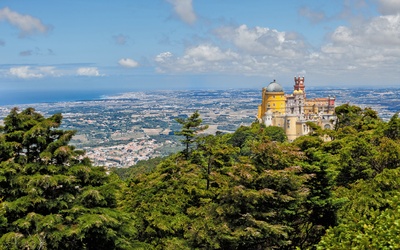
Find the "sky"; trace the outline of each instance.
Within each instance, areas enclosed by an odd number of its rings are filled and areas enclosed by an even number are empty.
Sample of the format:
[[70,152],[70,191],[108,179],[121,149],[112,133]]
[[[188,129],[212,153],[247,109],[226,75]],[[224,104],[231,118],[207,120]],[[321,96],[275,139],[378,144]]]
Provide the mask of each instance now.
[[293,76],[304,76],[306,86],[343,87],[400,87],[400,0],[281,0],[277,1],[243,0],[117,0],[58,0],[0,0],[0,90],[75,90],[124,89],[128,90],[147,89],[262,88],[275,79],[286,88],[293,87]]

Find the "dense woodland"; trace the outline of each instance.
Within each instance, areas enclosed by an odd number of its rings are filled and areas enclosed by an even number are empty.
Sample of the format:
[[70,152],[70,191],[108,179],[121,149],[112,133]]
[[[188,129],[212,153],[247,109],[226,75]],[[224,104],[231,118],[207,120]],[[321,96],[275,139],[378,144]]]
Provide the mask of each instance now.
[[345,104],[336,108],[338,119],[334,130],[323,130],[310,123],[313,133],[289,143],[282,129],[275,127],[266,127],[256,122],[248,127],[242,126],[231,134],[204,135],[200,132],[206,128],[198,112],[185,119],[177,119],[182,129],[177,133],[185,147],[183,151],[166,157],[149,160],[123,170],[108,171],[102,167],[92,165],[83,152],[68,144],[75,132],[60,129],[63,115],[59,114],[46,118],[31,108],[21,111],[15,108],[4,120],[0,135],[0,249],[400,249],[400,119],[396,113],[388,122],[382,121],[374,110]]

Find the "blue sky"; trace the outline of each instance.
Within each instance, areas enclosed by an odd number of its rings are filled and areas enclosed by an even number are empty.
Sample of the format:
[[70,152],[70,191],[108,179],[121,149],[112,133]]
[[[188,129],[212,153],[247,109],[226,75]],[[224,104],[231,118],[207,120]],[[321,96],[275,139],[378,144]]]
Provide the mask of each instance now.
[[400,0],[337,0],[333,1],[299,0],[262,1],[258,0],[120,0],[116,1],[102,0],[70,0],[66,1],[34,0],[0,0],[0,90],[24,89],[29,90],[51,89],[70,90],[105,89],[174,89],[197,88],[261,88],[275,79],[285,87],[292,87],[295,74],[305,76],[307,86],[349,87],[354,86],[400,86]]

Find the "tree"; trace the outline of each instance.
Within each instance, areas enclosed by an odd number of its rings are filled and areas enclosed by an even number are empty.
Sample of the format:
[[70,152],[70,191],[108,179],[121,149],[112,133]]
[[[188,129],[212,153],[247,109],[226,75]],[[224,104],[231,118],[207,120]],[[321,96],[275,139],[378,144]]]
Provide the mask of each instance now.
[[303,227],[300,231],[297,232],[298,237],[295,245],[303,249],[307,249],[316,245],[329,227],[335,226],[337,222],[336,213],[340,204],[339,200],[334,197],[332,193],[334,185],[334,175],[335,171],[332,171],[338,163],[337,157],[331,154],[327,148],[330,149],[333,142],[325,142],[318,136],[303,136],[296,139],[293,144],[298,146],[304,153],[306,158],[300,163],[305,172],[310,176],[305,183],[306,187],[310,190],[305,202],[306,211],[301,218]]
[[346,104],[341,105],[335,108],[335,112],[337,116],[337,120],[335,128],[337,131],[346,127],[351,127],[359,131],[363,131],[372,130],[376,128],[382,121],[378,116],[377,112],[368,107],[363,109],[357,106]]
[[292,153],[288,148],[275,142],[266,141],[253,146],[252,155],[248,156],[240,156],[232,165],[226,164],[217,169],[213,172],[214,186],[208,196],[201,199],[199,205],[188,208],[187,212],[191,219],[186,234],[193,249],[292,249],[293,240],[296,236],[293,232],[298,232],[298,215],[304,211],[304,199],[309,191],[304,187],[304,183],[308,177],[302,173],[302,169],[294,164],[300,155],[296,152]]
[[250,155],[251,151],[252,145],[260,141],[265,140],[269,140],[279,142],[283,142],[287,140],[287,136],[282,128],[274,126],[270,126],[266,127],[265,125],[260,123],[257,121],[248,126],[242,126],[237,129],[231,136],[231,138],[227,141],[235,147],[239,147],[242,155]]
[[67,143],[75,132],[58,129],[61,123],[62,118],[61,114],[56,114],[46,119],[31,107],[20,112],[15,107],[5,119],[4,127],[1,127],[0,148],[5,148],[7,153],[1,153],[0,170],[0,249],[126,249],[131,248],[134,241],[128,238],[135,236],[129,215],[117,210],[117,191],[121,183],[112,175],[108,175],[103,167],[93,167],[83,153]]
[[361,180],[353,185],[349,188],[339,188],[336,195],[347,201],[339,211],[339,224],[335,227],[329,229],[318,245],[317,249],[400,249],[400,238],[398,237],[400,233],[399,213],[400,207],[400,169],[384,169],[382,173],[378,174],[375,178],[368,180]]
[[210,188],[212,171],[215,169],[220,169],[225,167],[232,166],[234,160],[238,154],[238,148],[234,147],[227,143],[228,136],[222,135],[209,135],[197,138],[198,146],[196,151],[192,154],[191,161],[192,163],[197,164],[203,169],[203,172],[207,181],[206,189],[209,190]]
[[257,126],[256,139],[247,145],[251,148],[248,155],[241,155],[238,148],[228,142],[231,138],[230,134],[200,136],[196,139],[197,147],[193,147],[189,159],[182,158],[179,154],[170,156],[149,173],[136,176],[129,181],[129,189],[126,190],[124,208],[133,214],[137,228],[139,240],[151,245],[156,249],[191,249],[253,249],[294,248],[296,243],[300,241],[297,232],[301,231],[304,225],[303,214],[307,213],[306,200],[309,190],[305,184],[309,177],[298,164],[303,158],[302,153],[295,147],[270,141],[263,131],[265,127]]
[[135,221],[135,226],[138,232],[138,239],[142,242],[150,245],[147,249],[178,249],[191,249],[185,239],[184,235],[190,223],[190,219],[186,212],[189,207],[197,204],[206,191],[204,187],[206,182],[200,178],[202,170],[196,164],[191,164],[178,155],[173,155],[166,159],[161,163],[151,172],[145,174],[133,176],[128,182],[128,188],[123,195],[125,199],[123,203],[126,211],[133,214]]
[[206,130],[208,127],[208,125],[201,126],[202,120],[198,111],[195,111],[191,116],[186,119],[178,118],[175,119],[178,123],[182,125],[182,127],[181,131],[175,133],[176,135],[185,137],[181,141],[185,146],[184,154],[187,160],[189,158],[190,152],[190,147],[195,141],[195,140],[197,133]]
[[344,147],[340,149],[338,153],[339,159],[339,164],[338,168],[339,172],[336,181],[339,186],[347,186],[352,183],[360,179],[367,179],[373,177],[375,174],[372,164],[374,153],[373,146],[365,139],[361,137],[350,137],[343,139],[346,143]]
[[347,104],[342,105],[335,108],[335,113],[337,116],[337,121],[335,127],[336,130],[348,126],[352,126],[359,123],[359,122],[361,118],[362,109],[360,107]]
[[283,142],[287,141],[287,137],[285,132],[283,128],[276,126],[268,126],[265,128],[265,132],[266,134],[272,141]]
[[387,125],[387,127],[384,131],[384,135],[389,138],[395,140],[400,139],[400,118],[398,117],[398,113],[394,114],[396,115],[393,115]]

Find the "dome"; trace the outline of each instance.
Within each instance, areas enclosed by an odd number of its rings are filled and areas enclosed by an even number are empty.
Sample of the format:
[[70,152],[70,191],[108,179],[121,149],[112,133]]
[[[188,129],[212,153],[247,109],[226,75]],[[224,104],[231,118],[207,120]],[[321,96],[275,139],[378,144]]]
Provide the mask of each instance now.
[[266,92],[284,92],[282,86],[279,84],[274,80],[274,81],[269,84],[266,89]]

